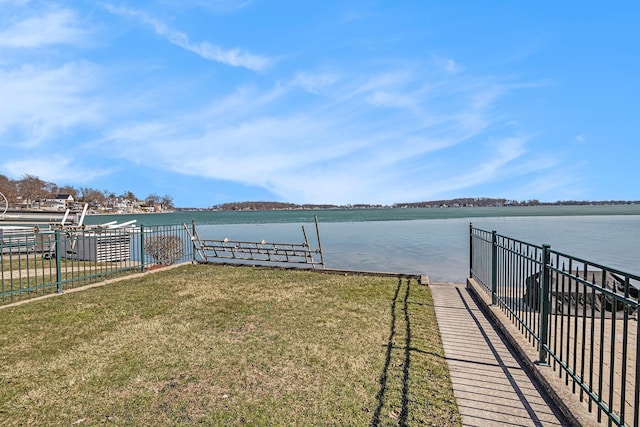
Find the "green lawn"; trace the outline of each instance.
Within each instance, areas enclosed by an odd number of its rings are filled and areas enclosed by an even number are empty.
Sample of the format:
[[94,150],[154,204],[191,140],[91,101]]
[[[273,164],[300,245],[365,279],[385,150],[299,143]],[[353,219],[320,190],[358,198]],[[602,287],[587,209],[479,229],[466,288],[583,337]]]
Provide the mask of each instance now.
[[335,275],[261,268],[196,265],[184,266],[105,286],[0,310],[0,362],[0,425],[310,425],[460,425],[428,287],[406,279]]

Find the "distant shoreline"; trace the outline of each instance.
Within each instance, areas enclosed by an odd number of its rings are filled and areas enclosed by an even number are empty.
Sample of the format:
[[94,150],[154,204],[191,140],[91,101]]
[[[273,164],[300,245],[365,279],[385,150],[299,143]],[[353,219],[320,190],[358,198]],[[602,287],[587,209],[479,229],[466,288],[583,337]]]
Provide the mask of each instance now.
[[473,199],[469,198],[410,203],[398,203],[391,205],[367,204],[342,205],[322,204],[297,204],[277,202],[235,202],[218,205],[211,208],[176,208],[175,211],[254,211],[277,210],[329,210],[334,209],[338,210],[361,209],[432,208],[469,208],[492,207],[518,207],[525,206],[529,207],[542,206],[607,206],[630,205],[640,205],[640,201],[572,201],[540,202],[536,200],[524,201],[519,202],[514,200],[482,198]]
[[[250,212],[273,211],[315,211],[338,210],[377,210],[400,209],[457,209],[539,207],[584,207],[591,206],[596,207],[619,206],[640,206],[640,201],[596,201],[574,202],[510,202],[503,199],[484,199],[479,203],[461,203],[462,199],[455,199],[447,201],[423,202],[418,203],[386,205],[371,205],[367,204],[347,205],[306,204],[302,205],[274,202],[239,202],[229,203],[208,208],[192,208],[186,207],[160,211],[138,210],[130,212],[121,212],[91,210],[87,212],[87,216],[104,215],[133,215],[166,214],[189,212]],[[60,217],[64,216],[64,211],[49,209],[12,209],[7,211],[0,221],[12,216],[26,215]],[[70,215],[78,215],[82,211],[72,210]]]

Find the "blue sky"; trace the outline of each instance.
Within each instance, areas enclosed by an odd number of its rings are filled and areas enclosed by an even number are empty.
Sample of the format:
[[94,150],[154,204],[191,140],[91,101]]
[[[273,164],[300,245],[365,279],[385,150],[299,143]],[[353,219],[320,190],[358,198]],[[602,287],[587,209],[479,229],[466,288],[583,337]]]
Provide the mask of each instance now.
[[640,97],[640,2],[393,1],[206,0],[78,1],[0,0],[0,173],[16,180],[28,173],[57,184],[146,195],[171,195],[178,207],[206,207],[225,202],[253,200],[338,204],[410,202],[461,197],[503,197],[520,200],[639,200],[638,185]]

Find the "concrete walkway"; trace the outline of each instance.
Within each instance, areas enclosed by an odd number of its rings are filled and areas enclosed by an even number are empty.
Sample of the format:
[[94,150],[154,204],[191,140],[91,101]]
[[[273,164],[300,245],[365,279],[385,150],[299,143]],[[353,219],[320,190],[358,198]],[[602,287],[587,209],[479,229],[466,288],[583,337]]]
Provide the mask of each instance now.
[[464,426],[560,426],[564,425],[527,375],[519,362],[512,354],[466,289],[466,285],[446,284],[430,284],[437,318],[442,338],[445,354],[449,367],[455,395]]

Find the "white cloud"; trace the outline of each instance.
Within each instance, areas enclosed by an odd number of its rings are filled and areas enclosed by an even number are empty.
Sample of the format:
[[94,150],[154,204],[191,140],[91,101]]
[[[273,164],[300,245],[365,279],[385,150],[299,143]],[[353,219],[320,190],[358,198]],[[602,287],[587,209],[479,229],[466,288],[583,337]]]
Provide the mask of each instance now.
[[188,1],[182,0],[159,0],[160,3],[182,9],[193,6],[218,13],[230,13],[247,7],[253,3],[253,0],[192,0]]
[[436,66],[447,73],[454,74],[464,71],[464,67],[451,58],[444,58],[433,55],[432,59]]
[[334,74],[328,73],[319,73],[315,74],[306,72],[301,72],[296,75],[293,82],[309,92],[315,94],[320,94],[327,88],[328,88],[338,81],[338,77]]
[[171,43],[186,50],[196,54],[203,58],[228,65],[232,66],[241,67],[256,71],[262,70],[270,66],[273,60],[264,56],[249,53],[237,48],[231,49],[224,49],[218,46],[205,41],[198,43],[191,42],[187,34],[173,29],[161,21],[148,15],[145,11],[126,8],[115,7],[111,5],[107,5],[107,9],[113,13],[138,18],[145,24],[151,26],[158,35],[165,38]]
[[[410,170],[399,176],[412,185],[403,186],[399,185],[399,190],[393,192],[392,185],[398,186],[400,179],[386,186],[390,188],[380,187],[384,191],[391,191],[395,198],[394,202],[444,198],[449,197],[453,194],[459,195],[461,191],[502,180],[508,177],[513,178],[531,173],[535,169],[534,165],[520,161],[526,153],[525,145],[528,139],[519,137],[513,137],[497,141],[489,145],[486,150],[475,149],[472,161],[465,161],[459,158],[448,160],[438,156],[433,157],[438,162],[426,166],[422,171]],[[447,150],[442,150],[442,155],[446,156]]]
[[50,68],[31,65],[24,65],[18,68],[5,70],[0,69],[0,93],[3,98],[12,101],[0,103],[0,135],[5,135],[4,142],[16,146],[32,147],[60,135],[60,133],[76,126],[99,122],[101,118],[99,107],[91,97],[100,71],[92,64],[84,62],[77,62]]
[[0,0],[0,4],[18,5],[22,5],[27,3],[31,0]]
[[26,174],[37,176],[45,181],[56,183],[60,185],[65,185],[62,183],[71,183],[78,184],[89,183],[97,177],[108,175],[111,171],[103,168],[90,168],[78,164],[72,156],[68,155],[56,155],[49,157],[42,157],[35,155],[27,158],[8,161],[1,164],[2,170],[6,172],[8,176],[18,178]]
[[389,91],[396,90],[401,87],[403,87],[409,82],[414,80],[415,76],[408,70],[394,70],[380,73],[373,75],[365,76],[361,81],[359,79],[352,83],[352,89],[344,94],[343,97],[348,98],[359,96],[363,94],[370,94],[376,91],[382,90]]
[[586,142],[586,138],[583,134],[579,134],[575,136],[574,141],[577,143],[581,144]]
[[[541,166],[527,160],[527,138],[515,136],[518,126],[505,127],[508,117],[496,113],[497,102],[515,87],[502,84],[496,79],[473,76],[455,62],[446,58],[435,71],[432,64],[403,64],[381,60],[372,68],[345,63],[316,71],[307,69],[279,76],[270,84],[254,76],[229,89],[219,84],[213,92],[206,87],[210,77],[198,75],[192,81],[179,75],[157,77],[160,84],[128,85],[126,71],[114,68],[106,69],[81,59],[50,65],[33,56],[19,66],[0,66],[0,99],[12,100],[0,104],[0,146],[18,152],[10,157],[18,160],[0,159],[2,170],[18,176],[28,173],[56,183],[87,183],[113,172],[109,166],[94,169],[77,156],[86,149],[105,164],[129,164],[162,172],[223,180],[265,188],[282,199],[297,202],[360,203],[389,203],[425,199],[531,173]],[[82,31],[73,12],[59,10],[15,23],[0,31],[0,46],[42,47],[52,43],[70,44]],[[111,13],[136,18],[172,44],[215,62],[261,71],[272,63],[272,59],[236,49],[224,49],[206,41],[198,43],[143,11],[106,6]],[[500,140],[487,141],[490,129],[499,128]],[[44,30],[29,37],[28,30],[39,25]],[[47,158],[45,152],[69,152],[69,156],[54,154]],[[57,150],[48,148],[47,142],[59,144]]]
[[400,108],[409,108],[415,105],[413,98],[404,94],[382,91],[376,91],[370,95],[367,99],[370,103],[374,105],[383,107]]
[[[401,70],[392,70],[363,77],[337,79],[334,74],[299,74],[269,89],[245,86],[223,98],[211,100],[210,104],[186,111],[176,112],[156,120],[125,125],[107,134],[97,145],[108,146],[112,153],[141,165],[183,174],[232,181],[266,188],[283,199],[299,202],[351,203],[360,201],[390,203],[401,200],[420,200],[431,194],[440,195],[532,172],[536,167],[525,162],[527,137],[506,137],[481,150],[472,141],[493,125],[502,127],[503,120],[491,122],[491,110],[504,88],[492,89],[474,82],[430,81],[428,90],[423,89],[420,75]],[[448,154],[462,144],[467,144],[465,150],[475,153],[467,169],[461,169],[454,154]],[[301,101],[297,89],[302,87],[312,98]],[[411,106],[411,115],[400,108]],[[484,98],[485,102],[472,102],[477,97]],[[293,101],[296,108],[287,107]],[[485,96],[493,90],[494,96]]]
[[453,60],[449,58],[444,65],[444,69],[448,72],[453,73],[461,72],[465,69]]
[[76,15],[73,11],[66,9],[60,9],[47,12],[40,15],[29,17],[15,23],[7,28],[0,30],[0,47],[11,48],[34,48],[58,44],[78,44],[86,34],[86,30],[79,25]]
[[15,11],[2,17],[0,25],[0,56],[4,61],[0,63],[0,98],[5,102],[0,102],[0,145],[13,148],[25,147],[32,148],[61,135],[77,126],[100,121],[100,115],[95,101],[91,98],[100,72],[96,66],[82,59],[59,63],[49,54],[70,45],[83,44],[90,33],[79,19],[76,12],[71,9],[38,7],[20,8],[28,2],[10,2],[18,7]]
[[[524,185],[515,189],[512,193],[516,195],[527,194],[529,198],[536,198],[547,201],[565,200],[582,200],[588,192],[584,184],[580,179],[580,169],[586,166],[584,163],[580,162],[569,166],[563,163],[562,167],[554,167],[545,169],[544,173],[535,176]],[[548,194],[555,194],[553,200],[548,199]],[[521,197],[520,195],[513,198]]]

